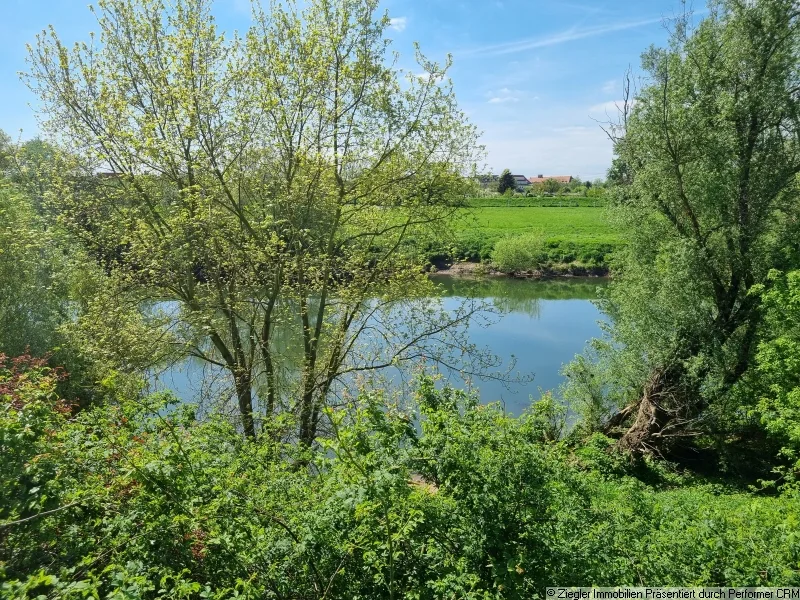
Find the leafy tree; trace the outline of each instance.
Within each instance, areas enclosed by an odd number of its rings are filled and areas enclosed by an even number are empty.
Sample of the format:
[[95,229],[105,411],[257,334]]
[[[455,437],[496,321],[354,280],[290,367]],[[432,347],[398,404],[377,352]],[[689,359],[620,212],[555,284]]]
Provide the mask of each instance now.
[[510,171],[507,169],[502,172],[502,173],[498,182],[498,187],[497,189],[500,194],[504,194],[507,190],[511,190],[512,192],[516,190],[516,183]]
[[774,270],[769,277],[769,289],[765,291],[763,298],[768,333],[760,344],[756,355],[758,388],[761,392],[758,407],[762,422],[768,432],[780,443],[780,451],[776,461],[775,472],[783,488],[800,491],[800,363],[798,359],[800,355],[800,271],[794,271],[784,274]]
[[607,179],[609,184],[619,186],[630,185],[632,182],[632,174],[630,168],[621,156],[615,156],[612,160],[612,164],[607,173]]
[[484,190],[491,192],[498,192],[499,176],[489,172],[490,173],[481,174],[477,175],[475,179],[476,183]]
[[544,192],[551,194],[556,194],[562,189],[562,185],[555,179],[550,178],[546,180],[542,184]]
[[13,356],[20,355],[28,349],[38,357],[53,349],[57,344],[56,328],[66,319],[68,294],[65,274],[67,262],[55,245],[53,236],[49,235],[31,203],[26,197],[6,181],[0,181],[0,352]]
[[592,188],[586,190],[586,194],[588,197],[595,198],[603,197],[607,194],[605,188],[597,186],[593,186]]
[[57,172],[62,169],[68,168],[59,157],[56,147],[38,138],[20,144],[9,161],[8,175],[10,180],[32,201],[38,213],[43,213],[47,194],[51,189],[58,177]]
[[[404,299],[430,294],[420,259],[406,242],[412,234],[439,235],[463,198],[465,181],[476,156],[476,132],[458,108],[444,66],[417,56],[429,78],[410,77],[401,86],[396,69],[386,62],[388,17],[377,17],[375,0],[315,0],[302,12],[294,5],[272,4],[269,14],[254,4],[254,24],[245,36],[226,39],[216,28],[208,0],[102,0],[97,4],[100,39],[68,51],[51,28],[31,50],[28,83],[42,100],[49,128],[85,154],[85,179],[95,181],[90,189],[76,188],[74,180],[63,182],[57,204],[64,223],[102,249],[111,282],[153,300],[177,300],[177,335],[190,354],[229,374],[244,432],[255,437],[260,421],[283,411],[298,418],[298,437],[308,445],[317,433],[327,398],[344,376],[350,377],[418,356],[427,339],[468,317],[468,307],[451,319],[431,305],[409,312]],[[379,352],[366,339],[377,329],[387,342]],[[101,179],[91,174],[99,168],[114,172]]]
[[0,130],[0,175],[1,177],[11,164],[11,158],[13,154],[13,147],[11,139],[3,130]]
[[605,425],[612,431],[623,424],[621,446],[640,452],[665,451],[672,443],[702,433],[719,432],[718,440],[753,423],[732,392],[751,366],[762,323],[757,286],[765,282],[769,270],[796,257],[798,234],[798,174],[800,170],[800,100],[796,92],[800,83],[800,13],[792,0],[721,0],[710,3],[710,15],[692,30],[687,17],[677,21],[668,49],[651,48],[642,58],[649,78],[613,132],[617,157],[608,178],[616,185],[617,212],[629,239],[619,278],[602,304],[614,322],[610,345],[600,347],[613,366],[608,382],[609,410],[622,409]]
[[546,240],[541,232],[532,232],[526,234],[502,238],[495,243],[492,253],[492,261],[499,270],[508,273],[515,273],[540,269],[547,263],[547,251]]
[[[142,321],[154,321],[153,317],[144,319],[130,294],[110,293],[109,287],[100,283],[104,276],[97,264],[74,242],[37,210],[41,205],[25,191],[49,187],[47,173],[30,174],[29,185],[22,186],[0,179],[0,353],[10,356],[18,356],[28,352],[37,357],[48,357],[51,366],[65,367],[67,373],[58,380],[59,391],[82,407],[96,400],[104,393],[98,383],[126,365],[151,366],[163,345],[163,334],[143,326]],[[109,361],[100,354],[91,352],[92,341],[83,333],[100,319],[108,320],[118,334],[108,347],[126,355],[125,361]],[[120,392],[124,382],[138,389],[138,382],[124,381],[131,368],[117,376],[115,386]],[[44,183],[37,182],[39,177],[46,178]]]

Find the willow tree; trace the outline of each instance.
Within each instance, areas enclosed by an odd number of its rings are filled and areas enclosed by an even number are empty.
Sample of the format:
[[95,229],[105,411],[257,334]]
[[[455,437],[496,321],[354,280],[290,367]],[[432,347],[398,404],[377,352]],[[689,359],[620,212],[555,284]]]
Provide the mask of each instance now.
[[[253,5],[253,25],[244,35],[227,37],[216,29],[209,0],[99,0],[97,14],[100,36],[66,49],[52,29],[41,34],[30,52],[29,84],[40,97],[49,128],[87,159],[87,170],[108,172],[89,194],[66,182],[54,199],[65,222],[91,242],[116,250],[110,267],[124,284],[148,291],[152,298],[179,301],[179,330],[192,354],[231,373],[244,432],[255,437],[259,419],[283,411],[296,415],[300,440],[312,442],[330,391],[343,374],[369,370],[415,357],[428,340],[467,316],[468,309],[446,319],[435,309],[417,312],[403,328],[376,318],[407,297],[422,297],[430,292],[410,236],[439,233],[453,214],[476,156],[476,132],[459,110],[444,66],[416,56],[425,76],[405,75],[394,64],[385,34],[389,18],[378,15],[375,0],[312,0],[302,12],[293,4]],[[281,352],[287,344],[299,347],[300,365],[296,374],[281,369]],[[386,336],[381,356],[357,351],[366,335]]]
[[750,369],[762,322],[757,291],[771,268],[786,266],[797,259],[798,209],[798,174],[800,170],[800,10],[793,0],[716,0],[709,3],[709,15],[693,28],[689,16],[676,22],[669,48],[652,48],[643,55],[644,80],[640,90],[621,105],[624,119],[612,130],[617,156],[615,163],[617,209],[629,241],[619,277],[604,304],[614,321],[612,336],[615,343],[606,348],[615,365],[608,390],[616,391],[620,410],[608,425],[611,430],[623,424],[621,444],[638,452],[663,451],[674,441],[715,432],[722,440],[747,421],[748,410],[733,393]]

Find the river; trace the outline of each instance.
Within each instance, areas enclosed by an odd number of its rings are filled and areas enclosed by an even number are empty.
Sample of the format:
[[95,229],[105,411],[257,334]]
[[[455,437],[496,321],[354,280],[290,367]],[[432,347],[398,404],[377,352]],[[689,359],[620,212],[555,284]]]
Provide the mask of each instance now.
[[[434,275],[434,280],[440,287],[445,309],[455,310],[465,298],[480,298],[494,310],[488,326],[472,323],[467,330],[469,341],[499,357],[505,367],[513,363],[517,381],[475,380],[468,382],[484,402],[501,401],[509,412],[518,414],[540,395],[540,390],[556,389],[562,382],[561,367],[582,350],[591,338],[599,336],[602,315],[593,302],[600,286],[607,285],[603,279],[565,279],[542,281],[519,280],[504,278],[476,279]],[[179,398],[192,402],[201,396],[216,397],[227,375],[191,359],[164,371],[154,378],[155,388],[171,388]],[[456,373],[444,373],[445,380],[455,386],[466,387],[467,383]],[[391,385],[394,390],[401,387],[399,377]]]
[[592,301],[597,298],[598,287],[606,285],[606,279],[567,279],[536,281],[501,278],[487,279],[467,279],[439,275],[434,278],[442,285],[446,306],[453,307],[465,297],[481,297],[498,310],[498,316],[489,327],[470,326],[469,333],[471,341],[480,347],[486,347],[506,363],[516,360],[516,369],[522,375],[533,375],[532,381],[508,385],[492,380],[475,382],[482,402],[502,401],[508,411],[517,414],[530,403],[530,398],[537,399],[541,390],[556,389],[563,381],[560,371],[562,366],[583,350],[587,342],[601,333],[599,323],[604,317]]

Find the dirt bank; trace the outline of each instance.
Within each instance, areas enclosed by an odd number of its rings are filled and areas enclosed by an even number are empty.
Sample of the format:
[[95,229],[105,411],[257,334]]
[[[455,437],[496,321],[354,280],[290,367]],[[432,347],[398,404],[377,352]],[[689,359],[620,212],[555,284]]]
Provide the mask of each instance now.
[[581,277],[609,277],[609,270],[604,267],[588,267],[581,265],[566,264],[544,269],[505,273],[492,268],[489,264],[473,262],[458,262],[450,264],[446,263],[435,264],[431,272],[445,274],[457,277],[482,277],[486,276],[497,277],[508,277],[522,279],[535,279]]

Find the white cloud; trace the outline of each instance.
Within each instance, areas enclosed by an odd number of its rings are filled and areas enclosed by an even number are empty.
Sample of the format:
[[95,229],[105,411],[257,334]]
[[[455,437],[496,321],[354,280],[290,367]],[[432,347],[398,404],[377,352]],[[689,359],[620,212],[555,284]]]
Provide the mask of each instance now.
[[561,44],[580,39],[602,35],[613,32],[644,26],[662,21],[661,17],[654,19],[622,22],[584,28],[573,27],[568,30],[550,36],[537,38],[530,38],[499,44],[470,48],[456,53],[462,56],[487,55],[493,56],[509,54],[527,50]]
[[617,90],[618,84],[617,80],[613,79],[606,82],[605,83],[602,88],[602,91],[607,94],[612,94]]
[[521,97],[525,95],[525,91],[515,90],[505,87],[495,91],[490,90],[486,92],[487,102],[491,104],[512,103],[520,102]]
[[412,73],[412,76],[417,79],[423,81],[429,81],[432,77],[435,83],[444,79],[442,75],[433,75],[427,72],[422,72],[420,73]]
[[391,18],[389,22],[389,26],[396,31],[401,32],[406,28],[407,24],[407,17],[394,17],[396,18]]

